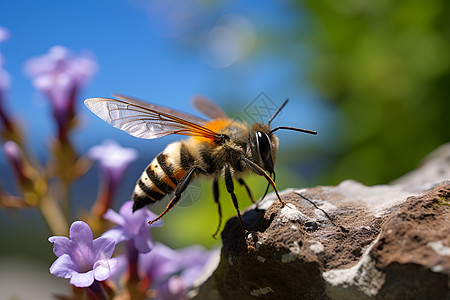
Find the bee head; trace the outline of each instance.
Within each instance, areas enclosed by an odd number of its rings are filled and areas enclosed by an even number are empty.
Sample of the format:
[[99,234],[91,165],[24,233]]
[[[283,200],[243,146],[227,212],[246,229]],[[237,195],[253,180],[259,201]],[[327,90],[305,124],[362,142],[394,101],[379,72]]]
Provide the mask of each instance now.
[[271,174],[274,174],[274,166],[276,154],[278,147],[278,137],[274,133],[276,130],[283,129],[298,131],[311,134],[317,134],[317,132],[315,131],[299,128],[282,126],[271,129],[270,124],[288,102],[287,98],[283,103],[272,116],[269,120],[267,124],[255,123],[251,126],[252,134],[251,138],[253,146],[253,157],[257,159],[257,164],[263,168]]
[[258,165],[271,174],[274,173],[274,167],[276,154],[278,147],[278,137],[275,135],[269,135],[270,130],[270,126],[268,124],[254,123],[251,127],[251,142],[253,146],[253,155]]
[[[270,173],[270,175],[275,182],[275,175],[274,166],[276,154],[278,147],[278,137],[274,133],[276,130],[283,129],[298,131],[311,134],[317,134],[316,131],[293,127],[288,127],[284,126],[271,129],[270,124],[273,120],[287,103],[289,99],[286,99],[269,120],[267,124],[257,123],[252,124],[250,141],[252,145],[252,155],[258,165]],[[262,198],[264,198],[267,193],[271,183],[268,183],[266,190]]]

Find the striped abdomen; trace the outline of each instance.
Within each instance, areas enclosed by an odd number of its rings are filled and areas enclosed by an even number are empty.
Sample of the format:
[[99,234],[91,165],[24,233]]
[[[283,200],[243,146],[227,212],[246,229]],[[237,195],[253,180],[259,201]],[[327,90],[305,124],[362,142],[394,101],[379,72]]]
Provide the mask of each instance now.
[[188,172],[180,167],[180,142],[174,142],[166,147],[164,151],[156,156],[143,172],[135,187],[132,197],[134,202],[133,211],[162,199],[166,195],[174,191],[176,188],[180,179]]

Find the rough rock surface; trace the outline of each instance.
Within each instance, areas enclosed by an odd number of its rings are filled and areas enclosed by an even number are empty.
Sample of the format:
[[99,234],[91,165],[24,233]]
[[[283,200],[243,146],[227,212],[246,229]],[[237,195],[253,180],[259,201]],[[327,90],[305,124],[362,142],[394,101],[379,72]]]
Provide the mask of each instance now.
[[285,190],[281,196],[287,204],[283,208],[273,194],[246,211],[242,216],[250,234],[244,235],[237,218],[230,218],[222,233],[223,244],[219,265],[212,275],[193,294],[195,299],[450,299],[450,180],[450,145],[445,145],[428,158],[421,167],[391,184],[368,187],[355,181],[347,180],[334,187],[318,187],[299,190]]

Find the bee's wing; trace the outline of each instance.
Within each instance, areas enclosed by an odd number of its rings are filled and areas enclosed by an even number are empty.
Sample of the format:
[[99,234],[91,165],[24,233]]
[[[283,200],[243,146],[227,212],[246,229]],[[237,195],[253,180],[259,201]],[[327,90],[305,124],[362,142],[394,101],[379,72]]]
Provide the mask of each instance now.
[[89,98],[84,101],[85,105],[95,114],[109,124],[136,137],[147,139],[151,139],[173,134],[196,136],[200,136],[212,139],[219,139],[220,135],[205,127],[201,126],[205,121],[202,119],[167,108],[150,104],[131,98],[124,96],[119,96],[122,100],[106,98]]
[[222,119],[227,118],[227,117],[223,110],[216,104],[207,98],[206,98],[202,96],[195,96],[192,101],[195,108],[204,115],[212,119]]
[[201,125],[207,122],[205,119],[195,116],[189,114],[184,112],[179,111],[166,107],[154,104],[149,103],[138,99],[120,94],[113,94],[113,96],[125,102],[139,106],[156,111],[182,119],[195,124]]

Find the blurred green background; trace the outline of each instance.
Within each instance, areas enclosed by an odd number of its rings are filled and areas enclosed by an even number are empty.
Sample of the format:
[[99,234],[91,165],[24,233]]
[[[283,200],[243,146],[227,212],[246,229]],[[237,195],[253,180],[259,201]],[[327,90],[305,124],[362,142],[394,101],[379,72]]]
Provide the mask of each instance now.
[[450,134],[448,113],[450,106],[449,96],[450,38],[450,20],[448,16],[450,5],[448,1],[414,1],[405,1],[298,1],[298,8],[309,12],[312,28],[306,35],[306,39],[297,39],[309,46],[313,57],[308,67],[311,81],[327,100],[332,102],[344,118],[340,125],[338,142],[331,146],[334,162],[322,181],[334,184],[345,178],[353,178],[370,185],[388,182],[412,169],[422,157],[441,144],[449,141]]
[[[89,31],[76,34],[66,32],[63,40],[54,39],[52,43],[64,43],[70,48],[72,39],[76,42],[73,48],[90,48],[96,53],[102,71],[85,92],[84,96],[108,96],[115,91],[147,99],[183,99],[183,105],[171,104],[185,111],[191,111],[187,99],[195,93],[205,94],[216,101],[232,116],[247,119],[241,110],[263,90],[279,105],[286,96],[292,99],[286,111],[276,119],[275,125],[296,126],[320,131],[318,136],[301,136],[297,133],[280,132],[280,146],[276,168],[278,189],[319,185],[334,185],[350,177],[367,185],[387,183],[413,169],[425,155],[450,139],[448,112],[450,108],[450,3],[444,0],[424,1],[370,1],[366,0],[320,1],[299,1],[267,1],[242,4],[220,1],[185,2],[201,8],[201,13],[191,18],[188,23],[190,29],[174,38],[167,39],[153,33],[152,22],[142,24],[149,27],[146,37],[140,30],[135,37],[157,52],[160,56],[118,43],[95,43],[90,39],[102,39],[102,31],[92,24],[102,21],[100,11],[111,6],[119,11],[115,4],[100,2],[89,26],[94,28],[89,40]],[[201,181],[194,186],[201,196],[180,205],[164,218],[164,227],[153,230],[155,239],[174,247],[179,247],[199,243],[209,247],[220,243],[211,237],[217,226],[217,210],[211,198],[211,182]],[[11,215],[1,214],[2,255],[20,254],[52,261],[51,245],[47,242],[43,224],[38,215],[31,211]],[[77,133],[73,141],[80,144],[80,154],[109,135],[127,147],[136,147],[140,152],[140,160],[132,165],[117,200],[117,208],[128,198],[135,181],[146,164],[172,139],[149,143],[126,137],[101,122],[82,108],[80,98],[80,110],[88,124],[80,130],[90,134]],[[243,27],[236,27],[242,36],[235,47],[227,48],[229,40],[210,45],[213,49],[206,59],[193,61],[191,53],[204,51],[204,44],[198,36],[211,34],[221,16],[229,12],[249,22]],[[94,167],[87,175],[76,183],[80,205],[77,209],[88,209],[96,194],[96,171]],[[22,71],[13,66],[31,55],[20,48],[17,62],[13,54],[17,49],[5,47],[3,53],[7,69],[13,77]],[[145,18],[144,7],[155,1],[125,1],[121,4],[129,10],[121,26],[133,18]],[[225,219],[236,214],[222,182],[220,196]],[[251,175],[247,181],[256,198],[265,191],[266,181]],[[0,14],[11,15],[3,25],[16,34],[12,17],[20,12],[2,2]],[[14,192],[8,166],[3,158],[1,176],[1,185]],[[172,71],[167,73],[163,65],[151,70],[147,62],[164,57]],[[251,202],[243,189],[235,184],[242,209]],[[25,88],[26,96],[13,84],[10,94],[17,99],[31,96],[30,87]],[[87,2],[73,4],[83,17],[91,8]],[[143,69],[132,60],[136,50],[142,58]],[[41,54],[54,44],[47,43],[31,54]],[[175,27],[170,18],[164,18],[165,29]],[[63,16],[72,10],[57,6],[58,12]],[[159,213],[166,204],[161,203],[150,209]],[[55,3],[45,1],[40,4],[43,11]],[[11,103],[12,111],[23,112],[17,103]],[[185,74],[184,79],[177,81],[177,74]],[[146,16],[151,20],[157,19],[157,14]],[[107,60],[102,53],[114,53]],[[162,84],[148,84],[158,78]],[[144,72],[154,72],[142,80]],[[46,149],[44,141],[36,149]],[[189,74],[197,69],[198,78]],[[250,35],[243,30],[251,25]],[[52,36],[53,30],[40,34]],[[127,35],[126,31],[115,33],[108,34]],[[163,100],[151,100],[157,103],[168,103]],[[251,40],[251,46],[241,46]],[[83,21],[74,21],[79,27]],[[98,131],[91,130],[98,124]]]

